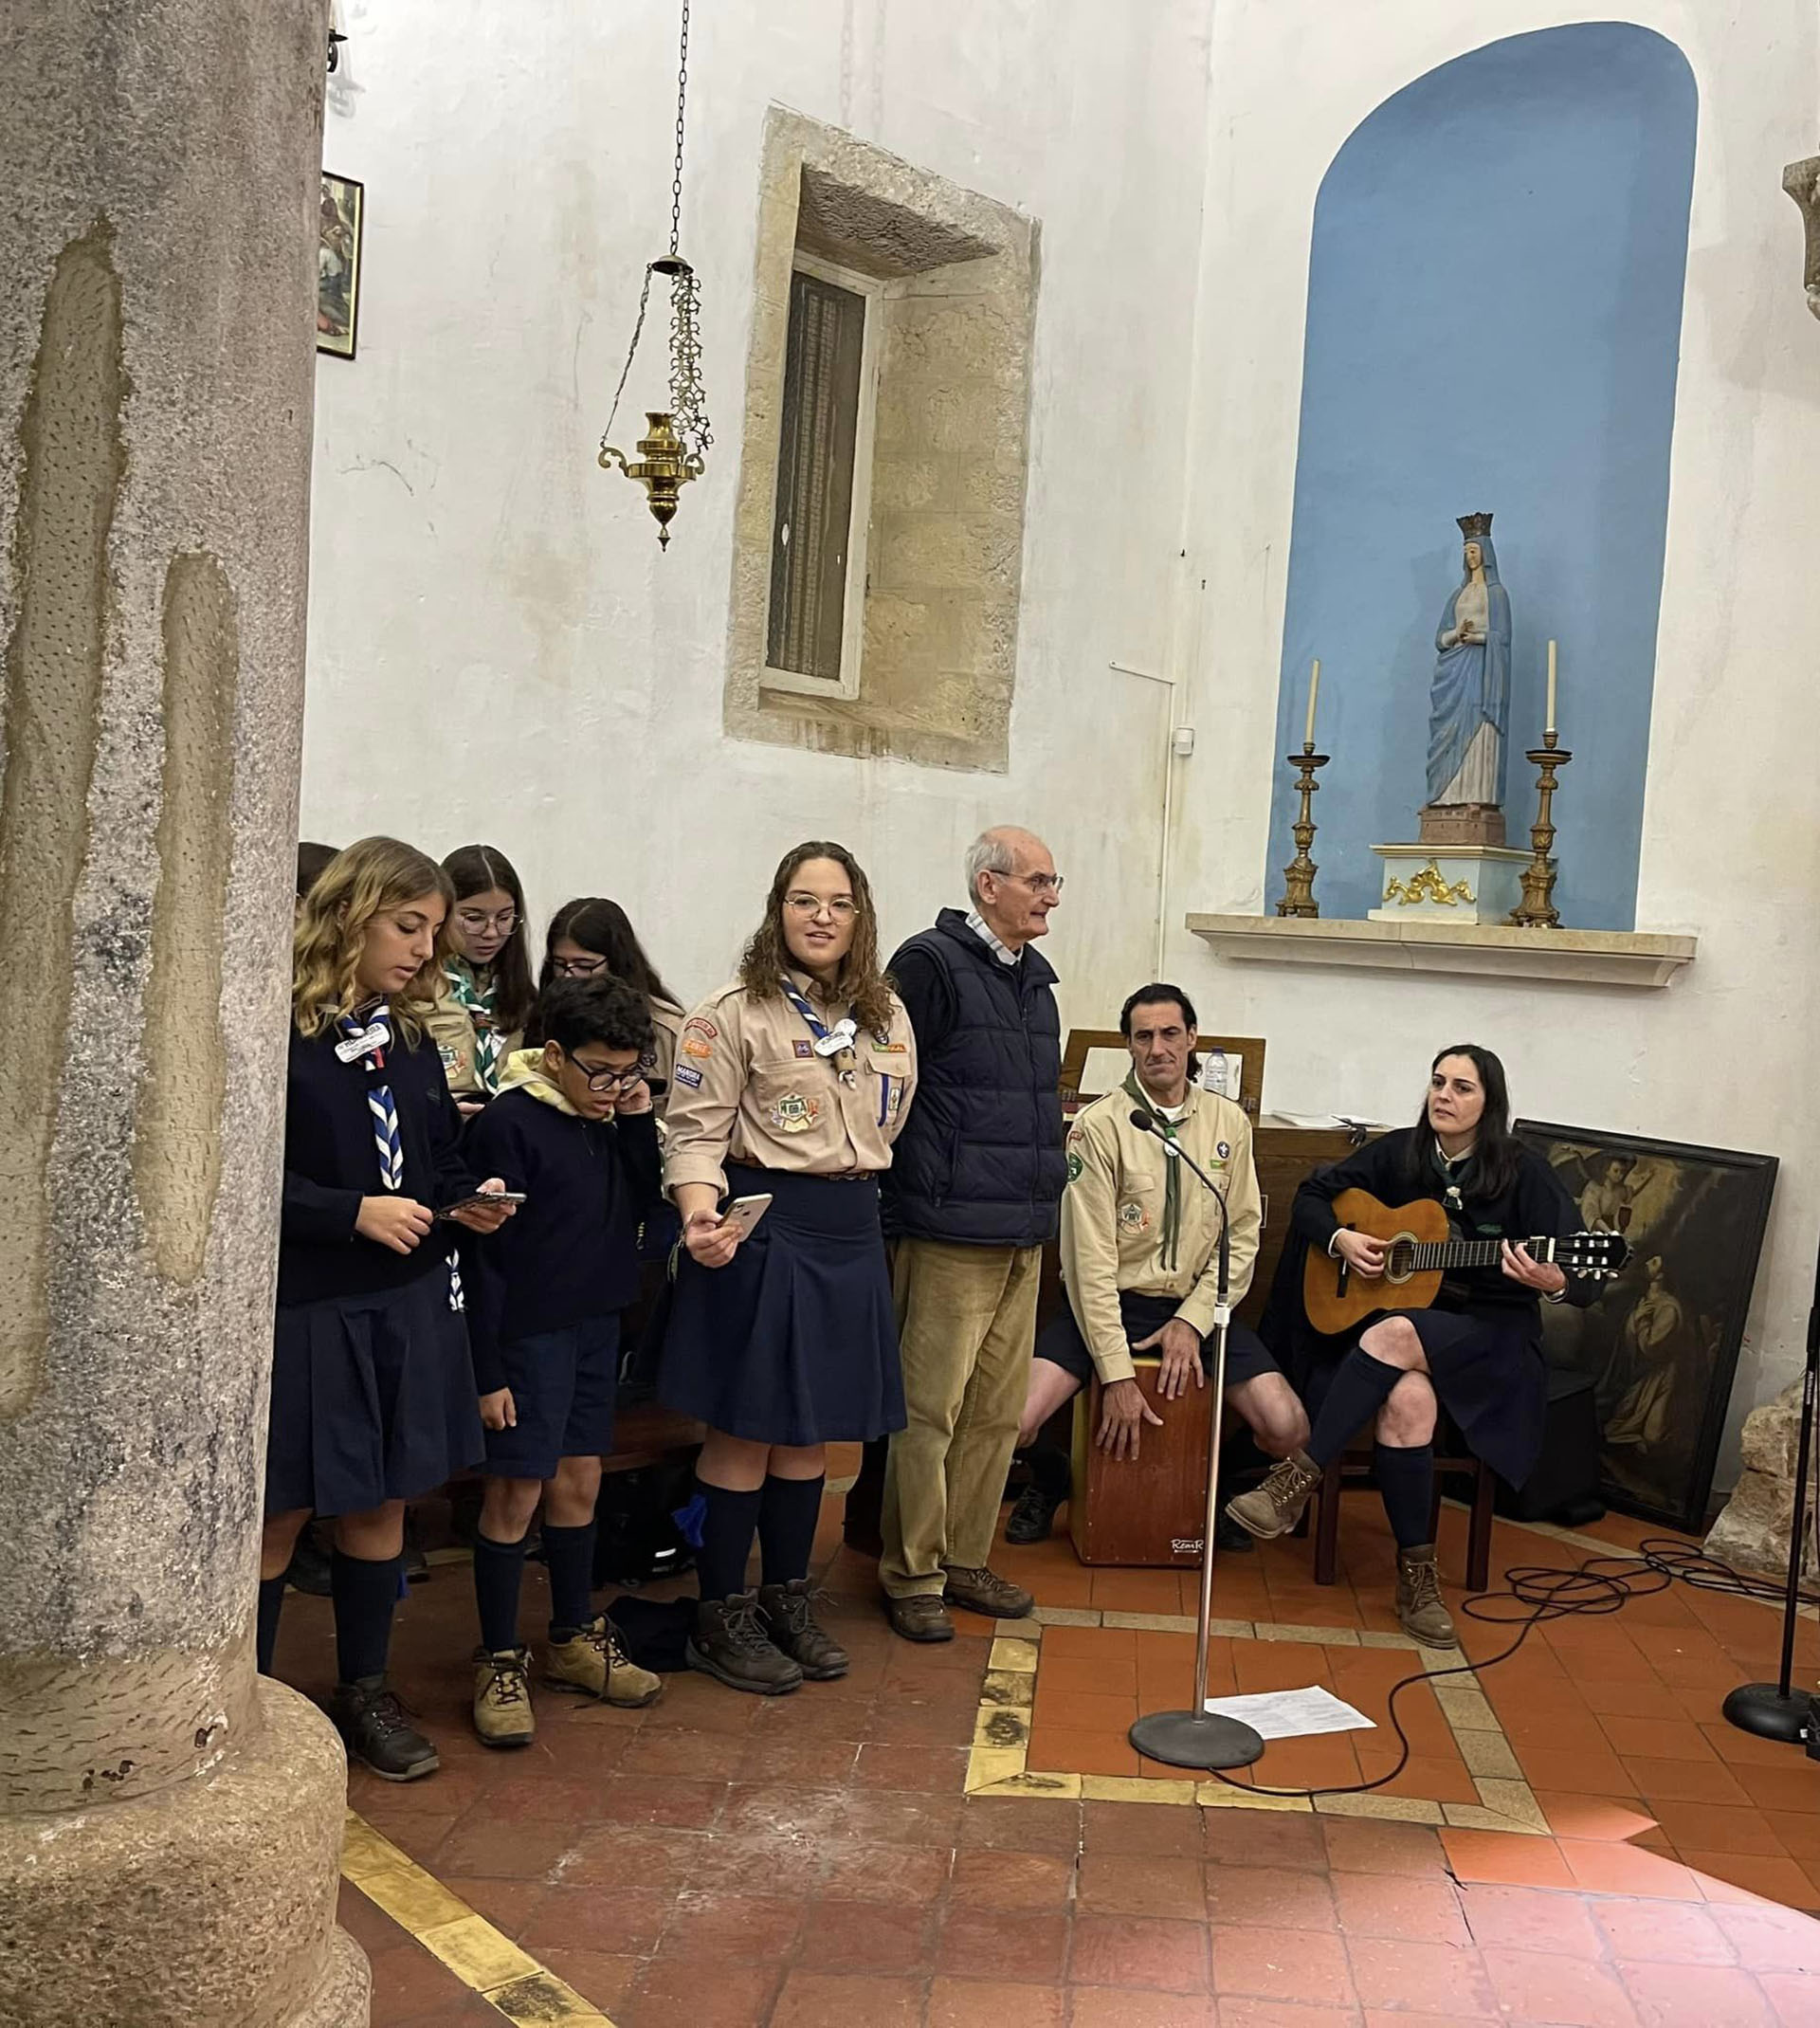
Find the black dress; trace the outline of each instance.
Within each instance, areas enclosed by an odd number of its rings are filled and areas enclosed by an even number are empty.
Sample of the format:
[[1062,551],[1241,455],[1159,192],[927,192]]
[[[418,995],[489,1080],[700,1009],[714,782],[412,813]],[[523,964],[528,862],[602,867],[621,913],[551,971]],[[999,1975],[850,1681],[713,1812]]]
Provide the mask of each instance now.
[[268,1514],[312,1508],[322,1515],[358,1512],[428,1492],[482,1456],[483,1443],[454,1249],[460,1228],[439,1222],[412,1252],[399,1255],[355,1232],[361,1197],[383,1194],[368,1088],[384,1083],[392,1092],[404,1160],[398,1196],[441,1209],[471,1194],[475,1181],[460,1155],[457,1118],[437,1051],[427,1039],[410,1045],[394,1032],[381,1072],[371,1058],[341,1062],[334,1031],[311,1039],[292,1030],[287,1074],[284,1171],[264,1507]]
[[[1420,1338],[1437,1398],[1473,1452],[1514,1487],[1525,1483],[1540,1452],[1547,1401],[1539,1295],[1493,1267],[1450,1272],[1433,1307],[1405,1313]],[[1332,1199],[1356,1187],[1392,1206],[1425,1197],[1446,1204],[1447,1180],[1429,1157],[1434,1144],[1426,1128],[1387,1134],[1302,1182],[1294,1200],[1292,1226],[1297,1237],[1324,1252],[1338,1227]],[[1577,1210],[1542,1157],[1522,1147],[1514,1183],[1493,1197],[1477,1191],[1470,1162],[1456,1174],[1462,1204],[1447,1213],[1455,1236],[1465,1239],[1563,1237],[1578,1230]],[[1601,1293],[1598,1282],[1569,1276],[1565,1301],[1588,1306]],[[1303,1391],[1319,1393],[1323,1379],[1318,1356]],[[1351,1341],[1317,1340],[1332,1355],[1343,1351]]]

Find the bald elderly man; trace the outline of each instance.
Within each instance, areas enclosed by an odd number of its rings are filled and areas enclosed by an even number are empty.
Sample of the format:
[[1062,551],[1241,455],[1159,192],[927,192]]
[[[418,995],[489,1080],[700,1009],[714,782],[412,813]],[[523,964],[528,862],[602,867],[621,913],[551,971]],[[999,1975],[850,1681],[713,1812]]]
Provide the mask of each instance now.
[[1006,1475],[1024,1404],[1032,1354],[1042,1244],[1055,1234],[1066,1170],[1060,1095],[1060,1035],[1053,969],[1031,945],[1046,934],[1063,886],[1048,849],[1028,831],[1005,826],[982,833],[964,863],[970,909],[942,909],[934,927],[907,941],[889,966],[917,1032],[918,1096],[883,1178],[884,1232],[894,1241],[893,1274],[908,1423],[890,1442],[884,1483],[881,1580],[892,1626],[908,1640],[951,1640],[950,1603],[1002,1618],[1029,1613],[1032,1597],[987,1567]]

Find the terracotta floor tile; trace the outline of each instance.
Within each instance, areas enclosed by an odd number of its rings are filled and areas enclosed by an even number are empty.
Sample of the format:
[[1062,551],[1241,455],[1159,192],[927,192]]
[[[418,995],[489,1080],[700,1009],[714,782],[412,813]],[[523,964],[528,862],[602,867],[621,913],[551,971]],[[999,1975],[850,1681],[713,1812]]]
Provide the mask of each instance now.
[[848,1791],[843,1834],[873,1844],[919,1847],[947,1852],[953,1849],[965,1802],[962,1796],[939,1796],[902,1791]]
[[1528,1742],[1517,1748],[1519,1761],[1533,1788],[1603,1796],[1621,1796],[1630,1792],[1626,1771],[1615,1751],[1556,1750]]
[[1534,1792],[1551,1830],[1556,1836],[1619,1841],[1636,1838],[1653,1829],[1656,1821],[1633,1800],[1538,1788]]
[[1099,1694],[1047,1690],[1039,1674],[1032,1723],[1041,1729],[1081,1732],[1123,1732],[1138,1715],[1135,1691],[1128,1694]]
[[1332,1881],[1341,1930],[1348,1936],[1395,1938],[1465,1946],[1472,1941],[1452,1881],[1338,1872]]
[[1799,1861],[1780,1856],[1717,1853],[1683,1848],[1680,1858],[1700,1879],[1701,1890],[1709,1901],[1728,1898],[1723,1890],[1728,1888],[1779,1902],[1795,1909],[1820,1908],[1820,1893]]
[[1708,1907],[1668,1904],[1659,1900],[1600,1898],[1590,1903],[1592,1916],[1609,1940],[1612,1956],[1624,1962],[1642,1964],[1730,1965],[1739,1961],[1737,1950]]
[[1820,1923],[1806,1915],[1783,1908],[1756,1902],[1728,1903],[1711,1904],[1708,1913],[1737,1952],[1739,1962],[1759,1973],[1774,1970],[1799,1971],[1820,1975]]
[[1075,1919],[1068,1977],[1073,1984],[1149,1988],[1186,1994],[1202,1994],[1208,1990],[1208,1928],[1202,1921],[1083,1913]]
[[1575,1885],[1590,1891],[1693,1901],[1700,1892],[1686,1868],[1653,1854],[1622,1844],[1564,1839],[1557,1841]]
[[[1207,1857],[1212,1862],[1282,1867],[1325,1871],[1330,1863],[1322,1820],[1312,1814],[1265,1813],[1226,1807],[1199,1811]],[[1339,1822],[1334,1818],[1327,1829]]]
[[[790,1782],[811,1788],[842,1787],[852,1781],[860,1746],[854,1742],[812,1738],[797,1740],[768,1736],[761,1739],[742,1738],[733,1742],[740,1751],[732,1781],[742,1786]],[[938,1749],[914,1749],[910,1751],[933,1751]]]
[[1174,1570],[1097,1569],[1091,1573],[1090,1603],[1093,1607],[1119,1612],[1159,1614],[1176,1614],[1188,1609],[1183,1606],[1180,1574]]
[[1436,1832],[1425,1826],[1391,1820],[1328,1818],[1317,1820],[1332,1868],[1337,1872],[1356,1872],[1421,1877],[1443,1877],[1448,1861]]
[[1214,2008],[1220,2028],[1356,2028],[1358,2017],[1352,2008],[1301,2005],[1244,1997],[1224,1996]]
[[1267,1742],[1264,1757],[1247,1771],[1260,1788],[1294,1789],[1352,1784],[1360,1779],[1356,1758],[1347,1735],[1336,1734]]
[[1086,1732],[1035,1727],[1030,1737],[1027,1764],[1032,1771],[1136,1776],[1139,1773],[1138,1753],[1124,1741],[1122,1729]]
[[847,1779],[850,1786],[958,1795],[963,1791],[968,1750],[962,1746],[864,1745],[859,1748],[857,1760],[851,1763]]
[[1072,1858],[1059,1854],[965,1850],[956,1853],[948,1889],[955,1906],[1009,1911],[1059,1911],[1066,1909],[1073,1891],[1076,1868]]
[[[617,2010],[630,1989],[642,1966],[639,1957],[561,1947],[545,1947],[539,1954],[539,1962],[600,2010]],[[488,2007],[489,2028],[497,2028],[499,2013]]]
[[1500,1714],[1507,1739],[1520,1759],[1534,1750],[1548,1753],[1612,1754],[1613,1750],[1601,1722],[1590,1713],[1575,1714],[1526,1711],[1521,1715]]
[[[1720,1719],[1698,1722],[1697,1730],[1720,1760],[1736,1766],[1772,1767],[1787,1771],[1800,1757],[1788,1743],[1765,1739],[1740,1730]],[[1648,1748],[1623,1749],[1648,1752]]]
[[964,1804],[957,1839],[962,1848],[1075,1853],[1081,1837],[1082,1806],[1074,1801],[1042,1799],[969,1797]]
[[1704,1964],[1622,1964],[1619,1971],[1645,2028],[1776,2028],[1776,2017],[1756,1979],[1744,1970]]
[[1295,1868],[1209,1863],[1205,1870],[1206,1904],[1210,1919],[1217,1926],[1332,1931],[1338,1927],[1338,1915],[1330,1878],[1318,1872]]
[[517,1941],[534,1956],[547,1946],[566,1946],[615,1954],[648,1955],[655,1951],[677,1902],[671,1891],[562,1886],[548,1888],[521,1928]]
[[973,1909],[950,1903],[942,1925],[933,1969],[946,1975],[1048,1984],[1061,1982],[1067,1955],[1069,1922],[1060,1913],[1036,1914]]
[[[1484,1952],[1485,1970],[1506,2015],[1567,2028],[1638,2028],[1639,2018],[1618,1976],[1606,1965],[1564,1955],[1493,1947]],[[1715,2028],[1720,2016],[1708,2020],[1703,2028]]]
[[[1412,1756],[1399,1774],[1380,1783],[1374,1793],[1397,1797],[1413,1797],[1439,1802],[1477,1803],[1480,1800],[1473,1779],[1456,1753],[1444,1758]],[[1358,1752],[1360,1779],[1373,1780],[1393,1763],[1394,1753],[1373,1752],[1368,1760],[1365,1749]]]
[[1674,1801],[1744,1805],[1753,1800],[1738,1781],[1738,1772],[1717,1760],[1700,1761],[1625,1756],[1623,1762],[1629,1789],[1648,1801]]
[[855,2019],[864,2019],[870,2028],[917,2028],[922,2018],[922,1982],[919,1979],[820,1974],[797,1969],[789,1976],[770,2018],[769,2028],[848,2028]]
[[1066,2018],[1067,1997],[1060,1987],[938,1978],[932,1982],[927,2007],[927,2028],[1062,2028]]
[[[1103,1800],[1087,1801],[1082,1813],[1084,1847],[1091,1854],[1125,1853],[1139,1855],[1200,1858],[1204,1849],[1198,1810]],[[1170,1774],[1179,1781],[1184,1771],[1173,1768]]]
[[1203,1904],[1202,1863],[1196,1858],[1095,1853],[1090,1845],[1080,1862],[1077,1890],[1080,1910],[1096,1915],[1144,1915],[1174,1914],[1198,1917]]
[[637,1775],[681,1776],[700,1781],[734,1781],[747,1743],[741,1736],[651,1726],[627,1735],[616,1764],[619,1772]]
[[[804,1922],[804,1904],[791,1899],[713,1890],[688,1890],[676,1897],[657,1947],[657,1956],[750,1960],[781,1959],[792,1949]],[[548,1915],[552,1903],[544,1904],[535,1921],[535,1931],[545,1941],[553,1941]],[[629,1896],[595,1892],[589,1897],[607,1909]]]
[[1599,1721],[1615,1749],[1624,1756],[1705,1761],[1713,1758],[1713,1747],[1700,1727],[1690,1720],[1647,1719],[1610,1713]]
[[1769,1808],[1764,1808],[1762,1814],[1783,1851],[1792,1856],[1807,1863],[1820,1858],[1820,1815]]
[[1355,1990],[1345,1947],[1338,1936],[1305,1930],[1292,1931],[1235,1927],[1219,1928],[1212,1936],[1212,1979],[1223,2017],[1233,2012],[1228,1995],[1340,2007],[1352,2004]]
[[[1055,1693],[1137,1694],[1139,1664],[1135,1653],[1111,1654],[1100,1659],[1063,1654],[1042,1656],[1038,1672],[1039,1689]],[[1188,1666],[1181,1671],[1184,1681],[1192,1675],[1192,1650],[1187,1656]]]
[[[1214,2028],[1216,2014],[1213,2002],[1206,1997],[1112,1987],[1080,1987],[1071,1994],[1070,2028]],[[1224,2005],[1217,2010],[1217,2021],[1224,2028],[1234,2019]],[[982,2015],[980,2028],[1003,2028],[1003,2023],[988,2023]],[[936,2017],[931,2015],[931,2028],[936,2028]],[[1344,2022],[1350,2017],[1337,2017]]]
[[1451,1870],[1463,1881],[1538,1888],[1568,1889],[1577,1884],[1557,1840],[1505,1833],[1449,1829],[1439,1834]]
[[481,1813],[458,1823],[435,1849],[434,1863],[423,1860],[439,1878],[450,1873],[495,1878],[541,1878],[551,1876],[558,1862],[577,1840],[573,1826],[521,1822],[503,1824],[488,1822]]
[[1493,1946],[1597,1959],[1605,1955],[1602,1932],[1594,1925],[1588,1902],[1576,1895],[1555,1891],[1466,1882],[1457,1890],[1470,1934],[1482,1949]]
[[[925,1974],[932,1955],[934,1910],[907,1901],[900,1905],[825,1898],[809,1904],[803,1914],[797,1962],[802,1967],[821,1972],[861,1972],[908,1976]],[[670,1939],[666,1934],[664,1952],[667,1955]]]
[[1793,1754],[1784,1746],[1785,1761],[1775,1765],[1735,1764],[1730,1769],[1748,1799],[1760,1807],[1820,1815],[1820,1766],[1807,1762],[1804,1754]]
[[1042,1659],[1046,1662],[1055,1657],[1093,1658],[1117,1654],[1135,1659],[1137,1651],[1137,1630],[1078,1627],[1060,1625],[1045,1627],[1041,1639]]
[[[1479,1949],[1437,1944],[1364,1937],[1349,1939],[1348,1949],[1357,1997],[1366,2007],[1420,2009],[1461,2022],[1497,2018],[1497,2006]],[[1569,1965],[1577,1961],[1562,1958],[1553,1961]]]
[[1669,1688],[1662,1683],[1649,1684],[1628,1681],[1587,1680],[1578,1683],[1578,1693],[1588,1707],[1597,1715],[1677,1720],[1685,1716],[1684,1708]]
[[678,2022],[687,2022],[690,2028],[760,2028],[772,2019],[772,2002],[782,1979],[776,1966],[720,1964],[711,1981],[703,1978],[699,1963],[679,1959],[654,1960],[644,1966],[613,2016],[618,2028],[675,2028]]
[[1759,1975],[1758,1982],[1770,2002],[1782,2028],[1811,2028],[1820,2018],[1820,1978],[1797,1973],[1767,1972]]
[[[812,1854],[819,1863],[825,1856],[825,1873],[818,1867],[811,1890],[836,1899],[896,1903],[928,1901],[945,1891],[953,1854],[941,1849],[843,1844],[829,1853]],[[753,1871],[747,1877],[764,1877],[763,1872]]]
[[1754,1807],[1665,1800],[1658,1803],[1653,1812],[1666,1835],[1680,1847],[1692,1845],[1705,1851],[1769,1856],[1783,1855],[1786,1851],[1761,1811]]

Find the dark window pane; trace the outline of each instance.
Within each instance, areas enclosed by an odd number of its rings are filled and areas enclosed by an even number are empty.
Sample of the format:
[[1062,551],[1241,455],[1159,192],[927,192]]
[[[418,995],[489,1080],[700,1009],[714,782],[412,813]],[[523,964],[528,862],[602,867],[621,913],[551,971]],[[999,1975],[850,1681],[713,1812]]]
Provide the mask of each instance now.
[[771,579],[767,660],[772,667],[833,681],[840,678],[865,301],[863,296],[802,272],[792,276],[788,334]]

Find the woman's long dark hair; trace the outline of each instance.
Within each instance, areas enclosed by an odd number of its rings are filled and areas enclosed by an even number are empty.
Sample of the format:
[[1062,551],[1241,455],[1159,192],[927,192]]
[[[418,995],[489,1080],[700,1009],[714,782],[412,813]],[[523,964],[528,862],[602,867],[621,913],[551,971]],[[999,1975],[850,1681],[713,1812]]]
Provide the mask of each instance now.
[[662,1000],[680,1005],[644,949],[624,909],[610,898],[582,897],[562,904],[550,923],[538,982],[539,991],[548,987],[555,976],[554,945],[564,939],[603,959],[607,972],[634,988],[648,1000]]
[[495,983],[494,1014],[500,1028],[508,1032],[523,1029],[536,997],[526,950],[525,903],[522,885],[510,861],[495,848],[475,843],[453,850],[441,863],[453,884],[456,905],[478,894],[495,890],[507,892],[516,911],[515,926],[489,965]]
[[859,1027],[883,1033],[889,1027],[893,1011],[892,988],[882,968],[875,904],[866,876],[850,852],[837,842],[810,840],[796,847],[780,861],[773,881],[762,923],[746,944],[740,965],[740,984],[756,998],[779,997],[781,975],[800,963],[789,951],[784,932],[784,899],[800,866],[812,859],[828,859],[839,865],[846,875],[856,908],[853,939],[832,988],[834,999],[848,1001]]
[[[1475,1134],[1471,1196],[1480,1199],[1499,1197],[1514,1184],[1521,1160],[1523,1144],[1511,1135],[1507,1080],[1502,1061],[1495,1053],[1476,1044],[1465,1043],[1442,1049],[1431,1061],[1430,1075],[1449,1057],[1464,1057],[1472,1063],[1484,1092],[1484,1107]],[[1426,1192],[1434,1178],[1429,1156],[1435,1137],[1429,1119],[1426,1094],[1410,1143],[1408,1178],[1412,1187]]]

